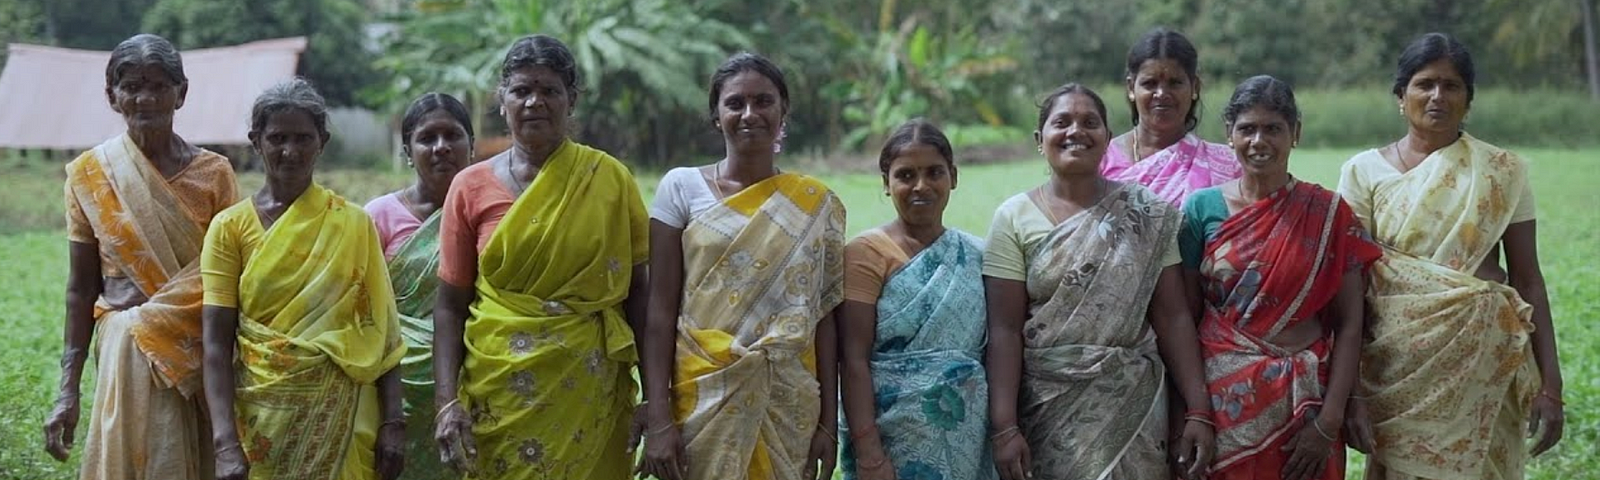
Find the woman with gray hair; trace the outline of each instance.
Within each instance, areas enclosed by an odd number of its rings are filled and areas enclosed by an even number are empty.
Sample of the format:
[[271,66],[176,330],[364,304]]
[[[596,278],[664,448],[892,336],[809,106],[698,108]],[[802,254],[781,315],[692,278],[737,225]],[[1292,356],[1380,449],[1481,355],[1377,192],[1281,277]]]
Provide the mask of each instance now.
[[215,431],[216,477],[226,480],[250,478],[393,479],[400,474],[405,430],[398,368],[405,351],[394,299],[376,229],[359,204],[349,202],[313,181],[313,169],[329,138],[324,100],[305,80],[297,79],[271,88],[256,100],[251,113],[249,138],[263,160],[267,181],[257,193],[218,214],[206,236],[200,271],[204,282],[204,351],[206,397]]
[[179,53],[167,39],[143,33],[123,41],[114,49],[106,69],[105,93],[111,109],[122,116],[127,129],[66,165],[65,201],[68,224],[69,258],[62,371],[57,400],[44,425],[45,449],[59,461],[68,459],[80,413],[79,385],[92,339],[98,335],[97,374],[80,475],[84,479],[192,479],[209,477],[210,433],[199,414],[201,377],[201,281],[198,272],[202,241],[213,216],[237,200],[235,177],[227,158],[188,143],[172,129],[176,111],[184,105],[188,84]]

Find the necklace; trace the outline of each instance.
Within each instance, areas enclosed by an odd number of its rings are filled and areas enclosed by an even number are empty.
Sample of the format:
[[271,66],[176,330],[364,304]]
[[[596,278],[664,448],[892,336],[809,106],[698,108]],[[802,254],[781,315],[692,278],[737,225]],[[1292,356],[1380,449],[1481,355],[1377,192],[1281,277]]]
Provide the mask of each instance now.
[[[518,197],[529,186],[516,177],[512,168],[512,163],[514,160],[514,155],[509,155],[505,161],[507,177],[511,180],[515,189],[514,194]],[[534,175],[538,175],[536,171]]]
[[727,198],[723,190],[721,182],[720,167],[722,161],[720,160],[714,164],[714,171],[712,183],[716,190],[719,199]]
[[[1055,202],[1062,203],[1066,203],[1066,200],[1055,199],[1051,196],[1047,196],[1044,187],[1036,190],[1041,199],[1047,202],[1040,202],[1045,205],[1044,212],[1052,225],[1059,225],[1063,219],[1057,217],[1056,209],[1048,206],[1052,198]],[[1103,176],[1096,179],[1096,192],[1094,196],[1079,212],[1086,210],[1100,203],[1106,192],[1106,185],[1107,181]]]

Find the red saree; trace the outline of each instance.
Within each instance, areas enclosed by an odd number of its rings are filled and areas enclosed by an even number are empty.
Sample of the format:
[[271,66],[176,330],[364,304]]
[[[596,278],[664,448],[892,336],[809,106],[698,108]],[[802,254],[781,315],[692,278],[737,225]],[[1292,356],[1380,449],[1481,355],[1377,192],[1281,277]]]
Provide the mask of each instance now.
[[[1352,269],[1363,269],[1381,255],[1381,249],[1371,241],[1348,206],[1333,192],[1311,183],[1293,181],[1272,195],[1230,216],[1206,243],[1201,268],[1205,314],[1199,329],[1207,375],[1207,387],[1217,423],[1218,454],[1211,479],[1278,478],[1290,453],[1281,449],[1293,436],[1308,411],[1322,404],[1332,347],[1331,324],[1323,336],[1302,351],[1290,351],[1265,340],[1308,319],[1316,319],[1322,309],[1334,299],[1344,275]],[[1337,440],[1323,479],[1344,479],[1343,442]]]

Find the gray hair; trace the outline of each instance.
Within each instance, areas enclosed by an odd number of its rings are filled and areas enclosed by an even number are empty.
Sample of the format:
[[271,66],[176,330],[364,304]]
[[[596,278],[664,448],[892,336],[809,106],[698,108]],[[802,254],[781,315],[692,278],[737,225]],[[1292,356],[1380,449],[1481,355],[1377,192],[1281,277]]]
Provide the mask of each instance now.
[[139,66],[157,66],[176,84],[181,85],[187,83],[187,78],[184,72],[180,54],[171,42],[164,38],[153,34],[143,33],[129,38],[118,44],[112,52],[106,68],[106,86],[113,87],[118,83],[126,70]]
[[272,115],[293,110],[298,110],[310,115],[319,133],[327,135],[328,108],[324,99],[307,80],[301,77],[297,77],[291,80],[274,85],[258,96],[251,109],[250,132],[255,133],[261,132]]

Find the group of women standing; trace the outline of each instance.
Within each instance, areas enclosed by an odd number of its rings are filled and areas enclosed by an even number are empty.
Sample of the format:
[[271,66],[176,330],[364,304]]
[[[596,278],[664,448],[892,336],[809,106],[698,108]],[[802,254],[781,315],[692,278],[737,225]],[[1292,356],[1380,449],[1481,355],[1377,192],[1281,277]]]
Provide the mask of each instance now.
[[472,165],[473,118],[449,95],[425,94],[406,111],[400,133],[417,183],[358,207],[314,182],[314,167],[329,137],[326,108],[310,84],[296,79],[261,94],[249,119],[250,140],[264,161],[267,185],[241,200],[225,158],[186,143],[171,130],[187,86],[176,50],[159,36],[139,35],[118,46],[107,69],[107,95],[129,129],[67,165],[71,258],[61,396],[45,427],[47,450],[64,460],[78,419],[78,382],[92,335],[99,335],[99,369],[82,478],[145,478],[437,478],[452,470],[474,478],[821,479],[841,454],[847,479],[1343,478],[1345,443],[1370,455],[1369,478],[1521,478],[1524,433],[1539,433],[1536,455],[1560,440],[1563,413],[1553,332],[1534,242],[1533,203],[1522,159],[1461,132],[1475,77],[1466,49],[1442,33],[1423,36],[1402,53],[1393,91],[1410,126],[1405,138],[1347,162],[1337,193],[1291,176],[1287,161],[1301,134],[1299,110],[1288,84],[1264,75],[1243,82],[1223,109],[1227,146],[1193,136],[1200,104],[1196,49],[1177,32],[1157,29],[1131,49],[1125,77],[1135,128],[1114,136],[1102,98],[1082,85],[1066,84],[1044,97],[1034,139],[1051,172],[1048,179],[1001,204],[985,240],[942,224],[959,178],[952,145],[931,122],[910,121],[888,137],[878,165],[897,217],[846,242],[844,205],[818,179],[779,168],[777,155],[791,99],[783,72],[765,57],[735,54],[712,75],[707,114],[726,142],[725,159],[667,172],[648,208],[623,163],[566,135],[579,94],[577,62],[558,40],[538,35],[516,40],[503,61],[497,98],[514,146]]

